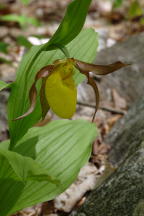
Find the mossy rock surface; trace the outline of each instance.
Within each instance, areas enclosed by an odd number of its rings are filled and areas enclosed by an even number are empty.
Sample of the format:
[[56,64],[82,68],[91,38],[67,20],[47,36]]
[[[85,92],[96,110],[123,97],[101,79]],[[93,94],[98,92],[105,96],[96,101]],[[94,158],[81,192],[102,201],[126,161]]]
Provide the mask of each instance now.
[[135,216],[144,216],[144,99],[140,99],[129,111],[128,114],[117,123],[107,137],[106,136],[105,142],[111,145],[111,151],[109,155],[109,160],[114,164],[118,166],[115,172],[100,186],[90,193],[84,205],[79,209],[71,214],[71,216]]
[[[72,212],[69,216],[144,216],[144,95],[144,55],[144,49],[141,48],[144,46],[144,33],[136,35],[123,42],[117,44],[111,48],[102,51],[98,54],[96,62],[99,64],[104,64],[111,63],[118,60],[123,60],[132,62],[132,66],[123,69],[115,73],[102,78],[101,85],[103,85],[102,89],[115,88],[127,101],[130,108],[127,114],[119,120],[105,139],[104,142],[111,146],[111,150],[109,156],[109,161],[118,167],[100,186],[90,193],[84,205],[80,208]],[[107,97],[106,92],[104,92],[104,97]]]

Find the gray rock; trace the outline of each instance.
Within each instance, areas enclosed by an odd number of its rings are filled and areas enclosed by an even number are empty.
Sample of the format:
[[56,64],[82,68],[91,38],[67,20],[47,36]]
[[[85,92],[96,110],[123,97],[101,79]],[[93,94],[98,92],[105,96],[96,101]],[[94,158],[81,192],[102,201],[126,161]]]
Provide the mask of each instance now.
[[78,216],[81,212],[86,216],[139,216],[144,216],[144,99],[141,100],[133,106],[125,117],[118,122],[106,139],[105,142],[111,144],[112,149],[109,156],[111,161],[119,165],[115,172],[100,186],[93,191],[89,196],[87,200],[83,206],[76,212],[72,215]]
[[100,84],[101,90],[101,97],[103,100],[108,98],[109,94],[109,93],[108,89],[112,89],[113,88],[117,90],[120,95],[126,99],[129,104],[129,105],[133,102],[139,97],[141,97],[142,92],[144,92],[144,87],[143,83],[144,77],[144,48],[143,50],[144,44],[144,33],[143,33],[132,36],[123,42],[118,43],[112,47],[103,50],[98,53],[96,59],[95,63],[100,64],[109,64],[116,61],[120,60],[121,61],[132,63],[132,65],[118,71],[112,74],[106,76],[102,78],[102,80]]
[[112,47],[102,51],[98,54],[96,62],[98,64],[107,64],[119,60],[133,63],[132,66],[122,69],[117,72],[102,78],[101,83],[101,91],[103,95],[103,100],[108,97],[106,89],[116,89],[120,95],[127,99],[129,103],[130,109],[128,113],[119,121],[117,123],[105,139],[105,142],[111,146],[111,150],[109,155],[109,159],[112,163],[117,165],[118,167],[114,173],[110,176],[88,196],[87,200],[81,208],[72,212],[71,216],[77,216],[81,215],[88,216],[144,216],[144,98],[142,98],[144,90],[143,80],[144,82],[144,51],[142,48],[144,45],[144,33],[136,35],[128,39],[127,41],[119,43]]
[[105,141],[107,144],[111,145],[111,151],[109,155],[110,161],[115,164],[120,164],[120,163],[128,158],[138,149],[140,144],[144,141],[144,98],[140,100],[129,110],[129,111],[125,117],[121,119],[120,120],[113,128],[106,138]]

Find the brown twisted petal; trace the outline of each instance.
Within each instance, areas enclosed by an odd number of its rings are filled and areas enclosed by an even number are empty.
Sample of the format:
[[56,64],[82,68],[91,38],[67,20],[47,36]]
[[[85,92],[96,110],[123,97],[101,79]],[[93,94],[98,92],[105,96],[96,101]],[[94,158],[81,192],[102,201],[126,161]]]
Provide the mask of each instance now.
[[44,126],[49,122],[51,121],[51,117],[48,115],[48,111],[47,113],[44,118],[44,119],[41,120],[33,126],[38,127]]
[[95,73],[97,75],[105,75],[113,72],[119,69],[127,66],[131,64],[127,64],[119,61],[108,65],[98,65],[86,63],[78,60],[75,60],[75,64],[77,64],[74,66],[78,67],[76,68],[84,72],[90,72],[90,71]]
[[88,82],[87,82],[93,89],[95,94],[95,98],[96,104],[95,111],[92,119],[92,123],[94,121],[96,113],[98,109],[99,105],[99,91],[97,86],[94,80],[92,80],[94,79],[89,76],[89,72],[85,72],[81,71],[80,72],[87,76]]
[[92,78],[89,77],[89,72],[91,71],[95,73],[97,75],[105,75],[113,72],[119,69],[127,66],[131,64],[126,64],[122,62],[119,61],[112,64],[106,65],[99,65],[91,64],[80,61],[76,59],[74,59],[75,61],[75,66],[79,71],[87,76],[88,80],[88,84],[91,85],[94,90],[95,94],[96,106],[92,121],[94,121],[95,116],[98,109],[99,103],[99,92],[97,86],[95,82]]
[[96,113],[98,109],[99,105],[99,91],[97,86],[95,82],[92,78],[89,77],[88,82],[89,85],[91,85],[95,93],[95,97],[96,105],[94,114],[92,119],[92,123],[94,121]]
[[43,78],[42,79],[42,83],[40,91],[40,99],[42,111],[42,119],[44,119],[47,113],[50,108],[50,107],[46,98],[45,93],[45,86],[47,78],[47,77]]
[[36,104],[37,93],[36,84],[39,79],[44,78],[48,76],[52,73],[54,66],[55,65],[50,65],[43,67],[36,75],[35,80],[33,84],[30,89],[29,93],[30,107],[26,113],[21,116],[20,116],[13,120],[18,120],[23,118],[27,116],[33,112]]

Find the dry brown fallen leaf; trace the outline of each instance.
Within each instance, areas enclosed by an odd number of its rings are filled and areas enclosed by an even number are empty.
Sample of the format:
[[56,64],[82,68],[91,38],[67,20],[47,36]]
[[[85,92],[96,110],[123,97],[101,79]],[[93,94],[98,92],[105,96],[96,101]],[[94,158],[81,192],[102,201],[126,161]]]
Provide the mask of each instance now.
[[127,109],[127,103],[125,99],[126,98],[121,97],[117,91],[115,90],[117,89],[112,89],[112,100],[115,108],[118,109]]

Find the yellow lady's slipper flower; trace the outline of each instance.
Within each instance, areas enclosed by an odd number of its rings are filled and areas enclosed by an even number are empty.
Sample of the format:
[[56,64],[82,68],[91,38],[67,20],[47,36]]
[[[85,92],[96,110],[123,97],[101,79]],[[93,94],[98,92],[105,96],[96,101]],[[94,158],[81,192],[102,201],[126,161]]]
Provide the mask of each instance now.
[[[70,58],[59,60],[55,61],[54,63],[43,68],[36,74],[35,80],[31,88],[29,93],[30,103],[30,107],[28,111],[23,115],[15,119],[17,120],[23,118],[33,112],[36,104],[37,93],[36,84],[39,79],[42,79],[42,83],[40,93],[41,104],[42,110],[42,122],[46,121],[46,115],[50,107],[53,112],[57,115],[62,118],[71,118],[75,112],[76,108],[77,95],[77,91],[75,83],[73,79],[74,69],[77,68],[80,72],[86,76],[88,80],[88,84],[91,85],[94,90],[95,94],[96,101],[96,105],[95,114],[97,110],[99,102],[99,94],[97,86],[94,80],[90,77],[89,72],[91,71],[98,75],[105,75],[113,72],[119,69],[128,65],[121,62],[116,62],[112,64],[108,65],[96,65],[83,62],[76,59]],[[94,113],[93,120],[95,116]]]
[[75,112],[76,108],[77,94],[77,90],[73,79],[74,67],[73,61],[71,61],[71,59],[66,60],[58,62],[53,72],[46,80],[45,88],[45,92],[46,98],[50,107],[51,107],[52,111],[60,117],[65,118],[71,118]]

